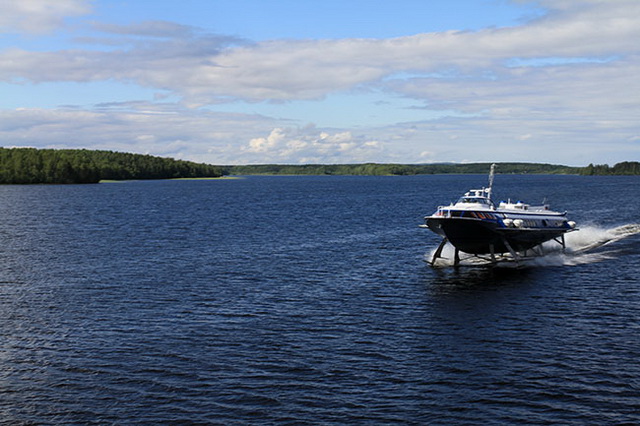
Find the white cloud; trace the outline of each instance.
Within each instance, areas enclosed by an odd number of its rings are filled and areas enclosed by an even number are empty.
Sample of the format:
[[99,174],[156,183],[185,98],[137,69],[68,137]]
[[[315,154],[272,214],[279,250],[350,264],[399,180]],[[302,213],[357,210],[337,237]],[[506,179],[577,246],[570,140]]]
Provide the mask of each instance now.
[[32,146],[54,148],[75,148],[102,149],[152,154],[222,164],[232,161],[237,149],[229,149],[239,142],[250,141],[259,132],[271,128],[274,123],[265,117],[224,113],[210,113],[188,110],[172,105],[161,106],[139,103],[123,105],[127,108],[120,108],[116,105],[92,110],[22,108],[14,110],[0,110],[0,146]]
[[633,0],[615,0],[606,2],[593,1],[548,3],[553,9],[544,17],[521,27],[480,30],[476,32],[450,32],[421,34],[393,39],[295,40],[270,41],[252,45],[236,46],[236,39],[200,34],[188,27],[164,22],[149,22],[128,26],[100,24],[96,28],[113,34],[145,36],[154,38],[144,43],[133,44],[129,49],[107,52],[80,50],[49,52],[8,51],[1,55],[0,79],[18,78],[35,81],[99,81],[115,79],[174,91],[196,104],[217,103],[220,99],[277,100],[311,99],[377,82],[395,73],[410,72],[435,73],[457,69],[462,75],[484,69],[489,72],[504,69],[503,63],[512,58],[574,57],[610,55],[637,51],[637,41],[640,37],[640,2]]
[[90,13],[91,9],[90,2],[86,0],[0,0],[0,33],[15,32],[22,32],[36,34],[43,34],[54,30],[62,26],[65,18],[75,16],[84,15]]
[[272,130],[268,137],[256,138],[250,140],[247,150],[248,152],[261,153],[265,153],[271,150],[279,144],[283,140],[285,136],[283,130],[278,128]]
[[[640,2],[636,0],[540,0],[548,13],[520,26],[465,32],[428,33],[390,39],[279,40],[250,44],[237,38],[205,33],[193,27],[162,21],[151,21],[125,25],[98,23],[92,28],[99,33],[90,42],[110,44],[109,49],[95,50],[88,48],[38,52],[15,48],[0,52],[0,80],[8,82],[90,82],[121,81],[159,89],[181,98],[190,109],[147,104],[80,110],[32,110],[0,112],[0,142],[12,145],[17,142],[50,146],[78,146],[140,151],[219,163],[270,162],[449,161],[454,159],[545,161],[579,164],[638,158],[640,94]],[[240,100],[249,103],[318,99],[334,93],[346,94],[371,91],[409,98],[430,111],[452,112],[448,117],[382,127],[352,128],[299,128],[285,119],[208,112],[198,107]],[[0,2],[9,11],[0,18],[0,24],[15,29],[25,31],[50,30],[61,24],[64,17],[88,12],[86,1],[49,1]],[[32,16],[28,24],[17,18]]]
[[[102,149],[153,154],[215,164],[298,163],[427,162],[450,161],[533,161],[583,165],[593,162],[610,163],[640,158],[640,147],[637,129],[627,137],[621,137],[605,127],[585,129],[577,139],[570,129],[577,124],[559,122],[553,127],[544,122],[517,123],[494,118],[453,118],[428,122],[401,124],[387,127],[361,129],[357,132],[343,129],[321,129],[311,125],[302,128],[282,126],[279,122],[261,116],[210,112],[184,109],[172,104],[154,105],[139,102],[104,106],[95,110],[22,108],[15,110],[0,110],[0,146],[31,146],[45,148],[75,148]],[[521,138],[529,133],[533,135],[532,139]]]
[[328,163],[341,163],[357,161],[372,161],[383,151],[381,142],[347,132],[329,132],[318,129],[311,125],[303,128],[274,127],[273,121],[261,116],[206,112],[187,110],[173,105],[155,106],[140,102],[106,106],[95,110],[22,108],[14,110],[0,110],[0,146],[34,146],[46,148],[76,148],[101,149],[154,154],[217,164],[268,163],[301,163],[305,162]]
[[301,128],[274,128],[267,137],[253,138],[243,149],[243,161],[251,163],[337,163],[374,161],[383,151],[383,145],[378,141],[368,139],[362,135],[357,136],[348,131],[331,133],[317,129],[314,125]]

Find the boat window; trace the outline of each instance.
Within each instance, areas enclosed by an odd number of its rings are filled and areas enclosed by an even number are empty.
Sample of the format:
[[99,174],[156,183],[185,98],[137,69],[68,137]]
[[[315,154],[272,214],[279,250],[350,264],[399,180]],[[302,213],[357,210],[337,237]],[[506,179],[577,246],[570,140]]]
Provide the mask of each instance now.
[[457,203],[470,204],[479,204],[488,206],[492,206],[492,205],[491,201],[486,198],[482,197],[461,197],[458,201]]
[[459,203],[473,203],[488,204],[488,200],[484,199],[486,198],[467,197],[463,197],[458,200]]

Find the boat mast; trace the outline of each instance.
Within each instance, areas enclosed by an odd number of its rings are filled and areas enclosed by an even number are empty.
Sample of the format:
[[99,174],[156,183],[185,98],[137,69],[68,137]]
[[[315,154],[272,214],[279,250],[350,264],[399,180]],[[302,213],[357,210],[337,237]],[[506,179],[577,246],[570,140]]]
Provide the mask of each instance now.
[[489,176],[489,185],[487,189],[485,190],[487,194],[487,198],[490,200],[491,199],[492,189],[495,173],[495,168],[496,164],[494,162],[491,166]]

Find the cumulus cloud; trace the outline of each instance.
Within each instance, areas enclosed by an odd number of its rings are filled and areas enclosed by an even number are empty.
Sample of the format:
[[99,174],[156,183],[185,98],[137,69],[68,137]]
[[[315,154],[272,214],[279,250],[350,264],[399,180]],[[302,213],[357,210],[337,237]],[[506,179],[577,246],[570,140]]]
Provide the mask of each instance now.
[[253,139],[242,149],[245,161],[253,163],[337,163],[374,161],[383,152],[383,144],[376,140],[371,140],[362,135],[358,136],[354,135],[349,131],[344,131],[331,133],[318,129],[313,126],[308,126],[303,128],[275,128],[266,136]]
[[15,32],[20,32],[36,34],[46,33],[54,30],[62,26],[66,17],[78,16],[87,14],[91,11],[90,2],[85,0],[0,0],[0,33]]
[[250,141],[247,150],[249,152],[260,153],[264,153],[268,152],[277,146],[279,142],[283,140],[285,135],[282,129],[276,128],[266,137],[255,138]]

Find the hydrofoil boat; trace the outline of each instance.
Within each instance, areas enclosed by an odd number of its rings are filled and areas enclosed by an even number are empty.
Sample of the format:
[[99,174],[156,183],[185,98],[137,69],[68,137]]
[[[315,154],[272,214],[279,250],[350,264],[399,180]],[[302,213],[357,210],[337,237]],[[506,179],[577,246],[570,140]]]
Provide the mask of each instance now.
[[567,212],[552,211],[547,204],[535,206],[520,202],[503,201],[496,206],[491,199],[495,167],[493,163],[490,171],[488,188],[471,189],[451,205],[438,207],[432,215],[425,217],[426,224],[420,226],[427,228],[444,238],[429,263],[433,266],[442,255],[443,248],[449,243],[455,248],[454,257],[454,266],[460,265],[460,251],[478,257],[488,255],[491,262],[496,263],[500,257],[517,261],[525,257],[541,253],[540,245],[547,241],[553,240],[565,247],[564,234],[576,229],[576,223],[567,219]]

